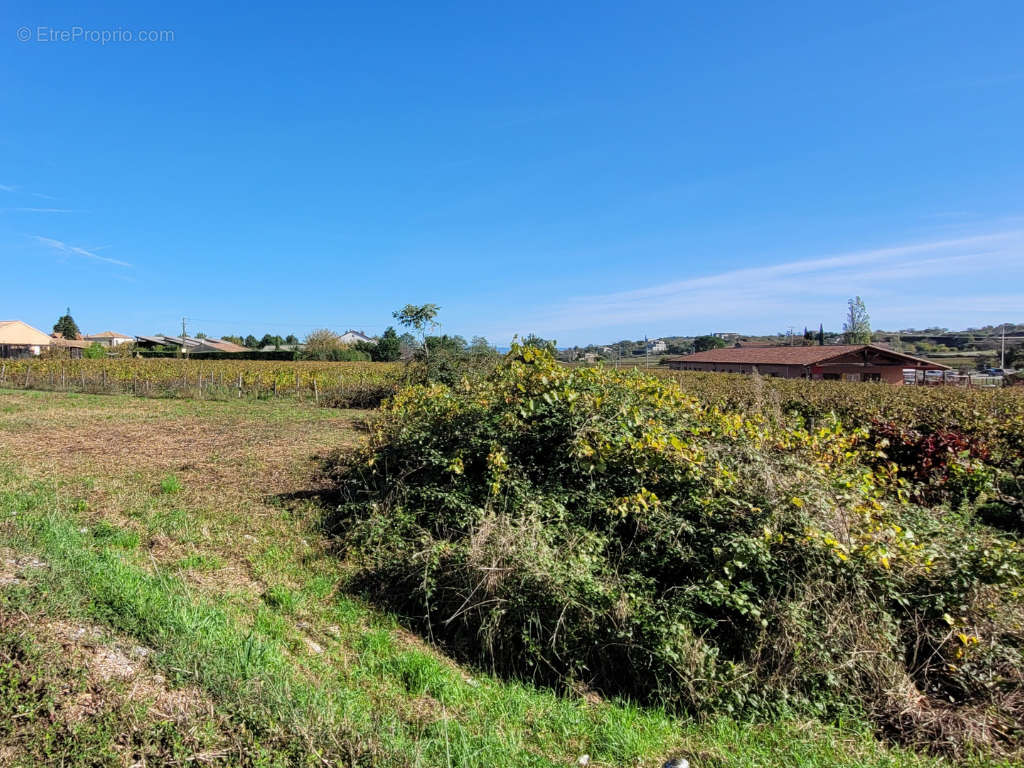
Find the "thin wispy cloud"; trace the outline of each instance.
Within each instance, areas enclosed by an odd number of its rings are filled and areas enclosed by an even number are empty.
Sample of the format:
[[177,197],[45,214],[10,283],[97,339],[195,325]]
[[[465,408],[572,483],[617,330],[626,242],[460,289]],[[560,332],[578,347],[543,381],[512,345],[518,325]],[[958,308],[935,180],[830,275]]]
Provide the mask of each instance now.
[[32,237],[39,243],[55,250],[72,254],[85,258],[124,267],[133,267],[130,263],[99,255],[95,251],[100,249],[95,247],[91,250],[77,246],[70,245],[62,241],[55,239],[36,235]]
[[72,209],[54,208],[30,207],[16,207],[3,209],[9,211],[35,213],[73,213],[80,212]]
[[[27,194],[40,199],[49,200],[55,200],[58,199],[46,193],[36,192],[27,192]],[[10,185],[0,184],[0,192],[12,192],[10,193],[18,192],[21,188],[15,185]],[[29,211],[35,209],[27,208],[22,209],[4,209],[7,210],[24,210]]]
[[[860,294],[871,298],[870,307],[881,315],[891,314],[917,300],[920,290],[908,302],[907,286],[928,283],[933,286],[929,300],[937,316],[942,315],[948,298],[961,306],[991,307],[987,295],[974,297],[963,295],[956,276],[983,273],[1001,274],[1005,284],[1013,285],[1013,275],[1024,271],[1024,230],[1015,230],[951,239],[937,240],[733,270],[615,293],[575,297],[529,320],[531,329],[545,330],[556,335],[618,326],[642,328],[677,326],[682,330],[712,325],[717,329],[776,323],[783,328],[797,315],[808,320],[834,315],[849,296]],[[1007,296],[1005,301],[1020,300],[1021,296]]]

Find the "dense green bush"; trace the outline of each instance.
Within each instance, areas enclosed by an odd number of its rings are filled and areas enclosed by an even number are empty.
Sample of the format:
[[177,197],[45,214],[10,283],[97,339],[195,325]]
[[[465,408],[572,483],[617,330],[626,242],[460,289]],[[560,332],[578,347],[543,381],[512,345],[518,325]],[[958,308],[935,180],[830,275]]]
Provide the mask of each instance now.
[[463,382],[476,381],[492,373],[502,357],[485,339],[478,337],[468,344],[465,339],[458,335],[450,336],[446,334],[438,336],[426,336],[423,348],[417,350],[405,373],[405,382],[412,384],[445,384],[454,386]]
[[496,670],[553,684],[594,689],[694,713],[770,714],[786,708],[826,717],[853,709],[904,738],[952,750],[974,743],[1013,752],[1021,745],[1022,683],[1022,553],[1017,543],[976,521],[967,508],[933,510],[913,505],[897,468],[865,448],[867,430],[845,430],[825,417],[815,423],[705,405],[670,382],[630,372],[558,366],[548,352],[516,346],[495,372],[481,379],[406,387],[384,408],[364,451],[334,458],[327,470],[341,497],[330,524],[357,567],[357,581],[418,623],[447,648]]
[[102,359],[106,357],[107,351],[105,347],[98,342],[93,342],[90,346],[82,350],[82,357],[89,359]]

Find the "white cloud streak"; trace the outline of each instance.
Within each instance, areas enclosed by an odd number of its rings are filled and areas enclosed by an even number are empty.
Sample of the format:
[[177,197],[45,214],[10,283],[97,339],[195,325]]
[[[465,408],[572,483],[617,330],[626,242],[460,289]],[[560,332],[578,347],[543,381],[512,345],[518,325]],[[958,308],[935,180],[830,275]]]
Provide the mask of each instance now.
[[124,267],[132,267],[133,265],[129,263],[96,254],[95,252],[78,246],[73,246],[56,239],[39,236],[31,236],[39,243],[55,250],[80,256],[89,259]]
[[[621,292],[575,297],[527,321],[529,327],[564,336],[601,328],[622,327],[648,328],[686,325],[691,328],[711,324],[720,329],[763,327],[766,322],[784,327],[795,315],[811,319],[833,315],[849,296],[860,294],[871,298],[870,308],[881,316],[917,305],[923,294],[920,284],[932,280],[941,290],[930,297],[936,316],[944,313],[946,296],[962,309],[971,306],[992,308],[987,297],[963,296],[957,275],[1001,274],[1005,285],[1013,285],[1013,273],[1024,273],[1024,231],[1015,230],[854,252],[759,267],[739,269]],[[1002,297],[1004,303],[1020,302],[1022,295]]]
[[55,208],[28,207],[18,207],[14,208],[10,208],[4,209],[9,211],[35,213],[73,213],[78,212],[71,209]]

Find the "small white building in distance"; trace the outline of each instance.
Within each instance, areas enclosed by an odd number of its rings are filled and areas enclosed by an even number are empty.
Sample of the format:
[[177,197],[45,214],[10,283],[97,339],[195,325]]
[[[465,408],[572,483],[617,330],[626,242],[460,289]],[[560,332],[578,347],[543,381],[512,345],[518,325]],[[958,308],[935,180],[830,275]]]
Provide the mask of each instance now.
[[366,335],[360,331],[349,330],[340,336],[340,342],[343,344],[354,344],[360,342],[374,343],[374,339]]
[[135,341],[135,337],[125,335],[111,331],[105,331],[100,333],[84,335],[83,340],[91,343],[96,342],[106,347],[113,348],[121,344]]

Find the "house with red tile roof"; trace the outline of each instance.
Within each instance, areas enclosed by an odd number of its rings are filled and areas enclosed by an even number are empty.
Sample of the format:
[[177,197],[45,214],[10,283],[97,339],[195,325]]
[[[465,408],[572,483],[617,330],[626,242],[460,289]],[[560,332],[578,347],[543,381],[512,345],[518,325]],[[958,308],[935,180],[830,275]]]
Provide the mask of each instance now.
[[668,359],[667,364],[673,370],[758,374],[771,377],[857,381],[882,381],[900,385],[905,381],[904,371],[950,371],[946,366],[873,344],[854,345],[812,346],[737,347],[710,350]]

